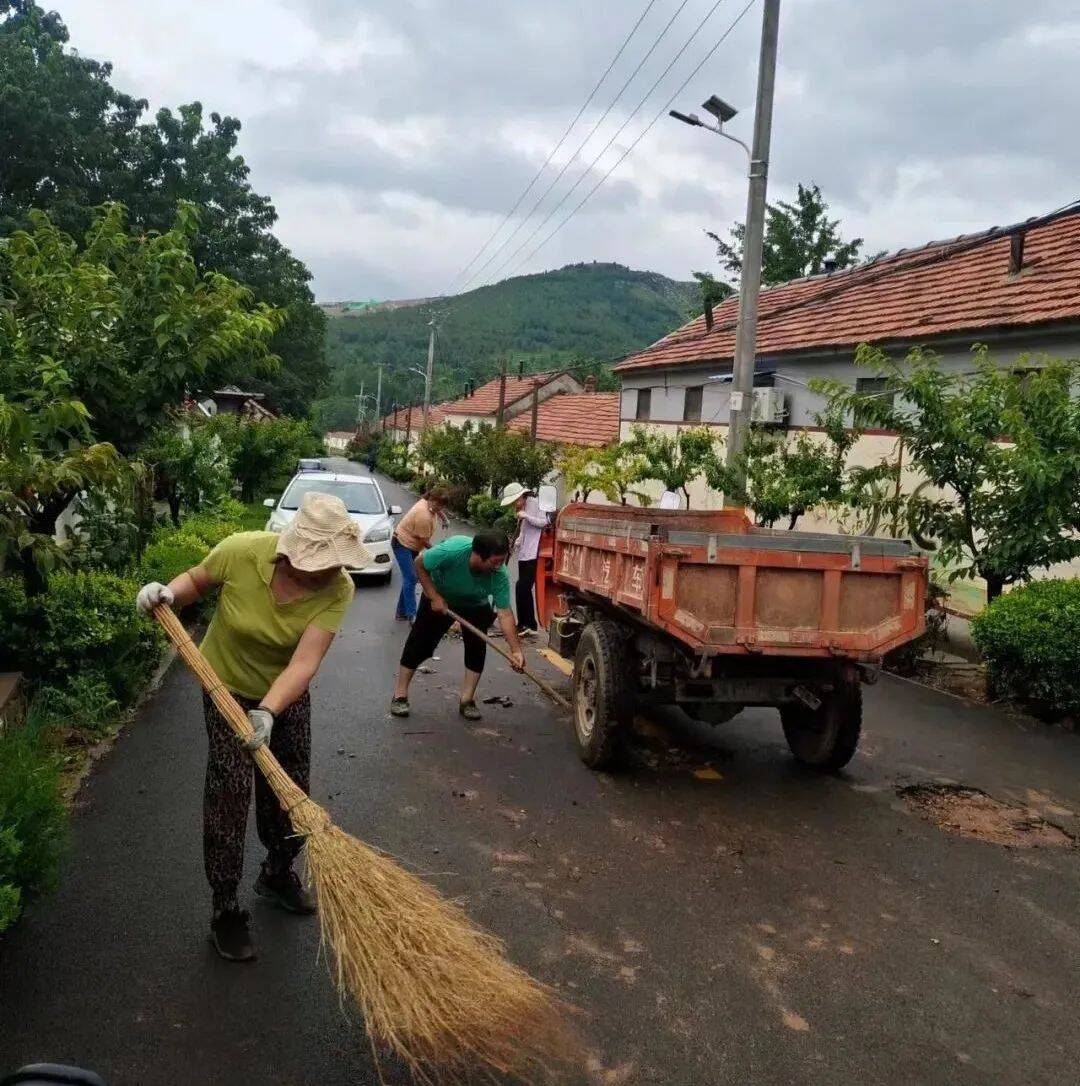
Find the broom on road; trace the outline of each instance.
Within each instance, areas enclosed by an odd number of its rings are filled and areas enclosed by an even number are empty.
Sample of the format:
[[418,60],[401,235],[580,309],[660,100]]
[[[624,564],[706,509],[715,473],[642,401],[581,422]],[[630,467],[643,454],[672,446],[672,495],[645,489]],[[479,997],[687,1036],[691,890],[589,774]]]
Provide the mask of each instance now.
[[[306,838],[308,870],[316,893],[324,943],[339,994],[350,997],[362,1013],[374,1048],[399,1055],[418,1079],[428,1082],[466,1077],[476,1070],[501,1073],[528,1082],[548,1075],[555,1066],[580,1059],[580,1047],[566,1019],[567,1008],[553,992],[504,958],[502,942],[477,928],[462,910],[382,853],[342,831],[290,778],[266,745],[251,754],[287,814],[296,833]],[[154,616],[233,730],[243,739],[251,739],[252,731],[246,715],[166,604],[154,609]]]

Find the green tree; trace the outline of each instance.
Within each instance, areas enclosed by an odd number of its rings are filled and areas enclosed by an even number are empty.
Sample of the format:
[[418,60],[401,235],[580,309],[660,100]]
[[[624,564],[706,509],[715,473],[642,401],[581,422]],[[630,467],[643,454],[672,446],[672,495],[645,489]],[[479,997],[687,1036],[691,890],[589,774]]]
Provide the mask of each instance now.
[[81,236],[89,226],[93,208],[115,197],[133,182],[126,174],[127,150],[146,102],[118,92],[110,85],[111,67],[65,49],[69,33],[57,12],[47,12],[29,0],[0,0],[0,177],[0,235],[28,226],[27,213],[33,207],[49,211],[61,229]]
[[162,422],[139,449],[139,457],[152,468],[159,492],[167,501],[174,526],[179,526],[181,509],[196,513],[228,496],[233,476],[231,462],[222,439],[206,422],[195,417],[196,412],[186,412]]
[[129,451],[152,429],[165,408],[181,403],[187,391],[223,380],[238,365],[274,365],[266,344],[283,319],[278,311],[254,302],[249,291],[221,274],[200,274],[189,250],[197,229],[197,212],[191,204],[180,205],[173,227],[163,234],[137,235],[127,231],[123,207],[113,204],[99,210],[81,247],[39,211],[30,212],[31,230],[14,232],[0,252],[0,289],[10,301],[12,348],[39,362],[62,357],[76,397],[85,405],[97,436]]
[[689,509],[689,485],[704,473],[714,454],[714,438],[706,427],[680,430],[674,435],[649,431],[638,426],[626,444],[628,454],[641,458],[641,474],[638,481],[653,480],[661,482],[667,490],[682,493]]
[[270,408],[283,414],[306,415],[315,396],[323,390],[328,377],[325,349],[326,318],[310,291],[311,272],[271,233],[278,215],[270,199],[253,191],[249,167],[236,150],[241,124],[237,119],[210,112],[207,125],[202,104],[196,101],[173,110],[159,109],[153,123],[139,124],[130,140],[131,178],[138,180],[120,195],[128,205],[133,221],[147,229],[166,230],[180,204],[188,202],[200,208],[200,231],[193,244],[193,255],[199,269],[221,273],[249,287],[256,299],[284,312],[286,320],[277,330],[269,347],[282,363],[271,372],[249,367],[246,372],[234,370],[232,377],[266,393]]
[[794,530],[801,516],[812,510],[857,502],[856,495],[871,483],[868,475],[860,468],[858,478],[851,477],[846,465],[847,456],[859,436],[859,431],[845,427],[842,414],[836,411],[816,419],[825,431],[821,439],[812,438],[804,431],[789,441],[788,435],[755,427],[750,430],[745,448],[735,465],[729,465],[718,455],[711,455],[706,464],[705,475],[710,487],[742,503],[752,510],[759,525],[771,527],[778,521],[786,520],[788,530]]
[[915,492],[903,498],[907,523],[916,536],[935,541],[950,580],[974,574],[984,579],[991,602],[1008,585],[1029,579],[1033,571],[1080,556],[1080,400],[1076,393],[1080,360],[1026,360],[1005,369],[995,365],[984,345],[974,348],[974,373],[945,372],[932,352],[916,347],[903,362],[894,361],[877,348],[861,346],[856,361],[886,377],[885,393],[868,397],[839,382],[815,381],[813,387],[829,396],[832,407],[899,434],[911,468],[926,480]]
[[323,452],[322,443],[307,420],[284,418],[253,421],[234,414],[221,413],[209,420],[202,428],[208,436],[218,440],[225,451],[233,477],[240,486],[242,502],[250,502],[267,489],[282,489],[292,475],[300,458],[316,456]]
[[[829,208],[817,184],[805,185],[798,183],[794,202],[780,201],[767,207],[762,269],[762,284],[773,285],[822,272],[826,257],[835,260],[838,270],[858,263],[863,243],[862,237],[843,241],[840,220],[827,217]],[[717,243],[717,254],[731,285],[737,287],[741,275],[745,224],[737,223],[731,229],[729,242],[710,230],[705,232]]]
[[254,383],[275,410],[304,415],[326,382],[325,319],[309,288],[310,272],[271,233],[277,216],[270,199],[253,191],[246,162],[235,152],[240,122],[211,112],[207,126],[200,102],[159,111],[151,122],[143,120],[147,103],[119,92],[111,85],[111,68],[66,49],[69,34],[60,17],[27,0],[0,0],[0,205],[0,235],[27,225],[30,209],[46,210],[62,230],[79,237],[89,228],[95,206],[110,201],[126,204],[134,224],[144,231],[168,232],[181,202],[192,202],[202,210],[202,229],[191,249],[199,272],[218,272],[251,288],[258,300],[285,311],[289,321],[277,329],[270,349],[283,360],[273,373],[233,360],[232,380]]
[[560,468],[566,488],[579,500],[587,501],[592,492],[601,492],[609,502],[627,505],[631,496],[641,504],[646,504],[647,496],[633,487],[648,478],[644,457],[627,443],[616,441],[602,447],[567,447],[560,455]]
[[43,591],[49,572],[67,561],[69,548],[54,538],[54,522],[75,495],[88,486],[111,484],[120,474],[120,460],[113,445],[93,441],[87,408],[74,395],[72,379],[54,358],[37,356],[11,306],[0,308],[0,567],[20,571],[29,594]]

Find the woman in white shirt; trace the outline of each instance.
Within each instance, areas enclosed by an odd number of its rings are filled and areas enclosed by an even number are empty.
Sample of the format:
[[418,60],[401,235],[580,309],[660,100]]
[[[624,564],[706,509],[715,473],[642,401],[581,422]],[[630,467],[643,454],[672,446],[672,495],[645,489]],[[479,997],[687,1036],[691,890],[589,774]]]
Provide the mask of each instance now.
[[534,591],[539,543],[542,530],[548,525],[548,516],[540,510],[536,495],[517,482],[508,484],[503,490],[501,500],[503,506],[514,505],[519,526],[515,547],[517,551],[518,579],[515,588],[515,599],[519,637],[531,637],[537,630],[537,623],[533,591]]

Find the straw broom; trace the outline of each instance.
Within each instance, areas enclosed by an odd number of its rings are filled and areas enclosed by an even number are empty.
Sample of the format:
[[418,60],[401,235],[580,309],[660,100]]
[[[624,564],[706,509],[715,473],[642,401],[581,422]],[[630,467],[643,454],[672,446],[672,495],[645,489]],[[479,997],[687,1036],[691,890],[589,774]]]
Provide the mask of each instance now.
[[[294,831],[306,839],[308,872],[316,893],[324,947],[328,948],[331,973],[343,1000],[348,996],[362,1013],[374,1050],[393,1052],[423,1083],[462,1078],[478,1070],[531,1082],[544,1077],[556,1066],[582,1057],[578,1041],[566,1021],[567,1006],[550,990],[504,958],[502,942],[477,928],[460,908],[386,856],[333,825],[327,812],[303,793],[265,745],[252,752],[252,758],[288,814]],[[159,605],[153,615],[236,734],[246,741],[253,733],[245,712],[224,686],[169,606]]]

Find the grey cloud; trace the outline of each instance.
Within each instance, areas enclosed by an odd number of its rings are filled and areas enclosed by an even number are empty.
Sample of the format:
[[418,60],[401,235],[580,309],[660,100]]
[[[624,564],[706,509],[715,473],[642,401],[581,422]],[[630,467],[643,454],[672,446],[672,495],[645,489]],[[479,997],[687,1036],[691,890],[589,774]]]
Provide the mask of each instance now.
[[[1080,68],[1066,48],[1053,48],[1053,28],[1080,19],[1074,0],[910,0],[900,3],[807,0],[784,5],[781,30],[781,92],[777,104],[770,185],[773,198],[788,195],[798,181],[818,181],[836,212],[856,219],[870,249],[909,244],[1047,209],[1075,195],[1080,159],[1074,104],[1080,100]],[[436,201],[464,223],[476,217],[476,246],[532,176],[537,161],[497,138],[503,125],[558,134],[579,106],[641,8],[618,0],[546,0],[541,6],[474,0],[285,0],[335,56],[335,65],[250,68],[250,78],[293,89],[296,106],[247,119],[243,143],[262,191],[299,183],[347,189],[358,206],[369,206],[388,190]],[[666,120],[637,147],[632,164],[611,178],[545,254],[550,259],[608,259],[607,247],[661,254],[668,272],[682,276],[702,264],[699,228],[687,229],[684,248],[669,244],[674,231],[699,217],[700,226],[725,230],[744,210],[739,184],[719,200],[711,174],[722,173],[725,192],[743,170],[737,151],[689,129],[674,135]],[[743,109],[732,127],[745,136],[750,132],[760,12],[757,6],[678,100],[690,110],[714,90]],[[383,151],[371,137],[345,144],[330,135],[332,120],[366,116],[383,125],[417,117],[434,122],[446,136],[432,151],[400,156]],[[617,111],[635,102],[712,2],[693,0]],[[601,109],[675,6],[658,3],[597,101]],[[313,260],[321,296],[352,273],[367,277],[353,288],[363,294],[378,273],[325,256]],[[341,58],[340,45],[365,29],[396,46],[383,56],[360,50],[354,65]],[[726,2],[678,67],[683,73],[697,60],[738,8]],[[659,169],[664,147],[688,157],[681,177]],[[426,275],[425,269],[395,267],[390,281]],[[433,288],[426,280],[404,287],[405,294]],[[1035,25],[1050,28],[1040,39],[1029,32]],[[590,179],[566,206],[571,208],[591,184]],[[650,118],[661,103],[656,99],[643,112]]]

